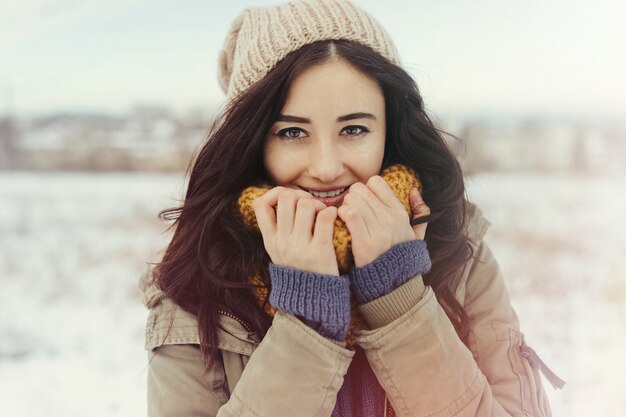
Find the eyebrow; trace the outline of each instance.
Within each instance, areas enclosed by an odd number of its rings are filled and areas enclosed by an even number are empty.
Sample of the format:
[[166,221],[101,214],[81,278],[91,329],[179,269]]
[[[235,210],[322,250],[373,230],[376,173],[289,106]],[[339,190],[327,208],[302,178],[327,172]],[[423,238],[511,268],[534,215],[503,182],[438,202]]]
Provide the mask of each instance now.
[[[366,118],[365,119],[377,120],[373,114],[370,113],[360,112],[357,113],[353,113],[346,115],[338,117],[336,121],[338,122],[342,122],[350,120]],[[307,124],[311,124],[311,119],[297,116],[289,115],[284,115],[280,114],[276,121],[279,122],[290,122]]]

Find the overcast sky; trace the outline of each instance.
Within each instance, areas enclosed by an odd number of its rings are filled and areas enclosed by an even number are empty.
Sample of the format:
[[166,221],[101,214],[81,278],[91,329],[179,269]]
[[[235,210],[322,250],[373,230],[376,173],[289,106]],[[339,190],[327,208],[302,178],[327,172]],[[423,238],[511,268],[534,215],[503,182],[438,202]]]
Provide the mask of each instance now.
[[[356,0],[359,4],[378,19],[394,39],[404,65],[415,77],[431,112],[442,115],[505,114],[541,114],[621,117],[626,111],[626,2],[622,0],[529,0],[522,2],[495,0],[459,1],[396,1]],[[62,111],[90,111],[123,112],[138,104],[165,105],[181,111],[194,107],[214,107],[224,99],[217,81],[217,57],[231,21],[247,6],[278,3],[274,1],[116,0],[0,0],[0,115],[8,112],[23,115]]]

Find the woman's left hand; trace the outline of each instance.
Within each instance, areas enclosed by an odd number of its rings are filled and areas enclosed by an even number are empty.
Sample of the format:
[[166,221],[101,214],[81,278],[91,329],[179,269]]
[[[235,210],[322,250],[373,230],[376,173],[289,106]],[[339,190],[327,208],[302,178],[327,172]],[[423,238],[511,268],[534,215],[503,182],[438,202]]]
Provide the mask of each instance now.
[[[416,239],[424,239],[426,223],[420,224],[412,227],[406,210],[386,181],[380,176],[376,175],[370,178],[366,184],[353,183],[338,210],[338,215],[346,224],[352,237],[352,250],[356,267],[361,267],[371,263],[394,246],[400,243]],[[410,207],[417,207],[416,198],[420,200],[420,213],[413,213],[413,218],[427,213],[428,209],[415,189],[411,192]]]

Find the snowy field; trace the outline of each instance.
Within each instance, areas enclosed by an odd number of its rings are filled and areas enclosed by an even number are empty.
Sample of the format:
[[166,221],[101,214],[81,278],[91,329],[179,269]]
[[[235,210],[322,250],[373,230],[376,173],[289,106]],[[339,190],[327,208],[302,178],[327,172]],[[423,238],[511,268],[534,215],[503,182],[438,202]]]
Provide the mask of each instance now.
[[[169,237],[156,216],[160,209],[176,205],[184,190],[181,175],[16,173],[0,172],[0,282],[0,369],[2,414],[9,416],[145,416],[146,354],[143,349],[144,323],[147,312],[140,303],[137,279],[147,260],[155,260]],[[626,362],[623,354],[626,338],[626,241],[625,233],[626,191],[623,178],[595,178],[517,173],[477,175],[468,179],[469,198],[478,203],[492,225],[486,237],[502,268],[528,344],[533,347],[548,366],[567,383],[563,390],[556,391],[543,379],[555,416],[622,416],[626,407]]]

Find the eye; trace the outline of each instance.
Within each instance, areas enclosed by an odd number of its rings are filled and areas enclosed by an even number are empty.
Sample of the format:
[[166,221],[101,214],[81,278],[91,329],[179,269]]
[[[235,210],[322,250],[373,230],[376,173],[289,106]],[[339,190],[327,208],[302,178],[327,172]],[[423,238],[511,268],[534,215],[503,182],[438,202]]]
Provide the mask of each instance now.
[[286,128],[279,131],[276,135],[283,139],[290,140],[294,140],[301,139],[305,136],[299,134],[304,134],[303,130],[299,128],[295,128],[291,127],[292,128]]
[[344,131],[346,131],[347,135],[352,136],[360,136],[370,131],[367,128],[363,126],[352,125],[344,128]]

